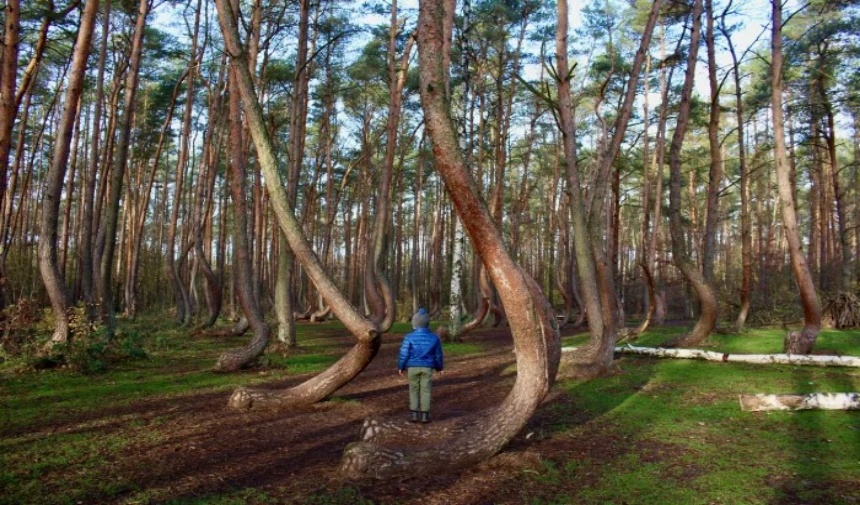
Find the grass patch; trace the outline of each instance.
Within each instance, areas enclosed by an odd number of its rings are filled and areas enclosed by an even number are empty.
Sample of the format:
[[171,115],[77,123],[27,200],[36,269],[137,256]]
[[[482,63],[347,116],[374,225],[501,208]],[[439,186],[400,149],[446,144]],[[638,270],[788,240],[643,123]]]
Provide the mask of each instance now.
[[[728,363],[621,356],[615,374],[591,381],[566,381],[555,384],[561,399],[544,404],[527,432],[538,435],[515,441],[540,454],[540,464],[524,469],[512,468],[515,478],[497,480],[491,471],[476,477],[487,490],[486,502],[549,504],[860,503],[860,419],[857,412],[826,411],[741,413],[736,395],[750,393],[846,392],[860,390],[860,370],[850,369]],[[170,487],[172,480],[149,488],[138,485],[133,469],[143,448],[180,446],[189,451],[197,432],[175,432],[189,413],[179,409],[198,396],[322,370],[340,356],[350,337],[339,323],[299,326],[300,349],[287,355],[268,354],[259,367],[237,374],[219,374],[209,371],[220,353],[246,343],[248,337],[199,336],[154,319],[150,331],[142,320],[128,327],[141,335],[146,357],[114,364],[103,373],[85,375],[65,369],[22,372],[15,366],[0,370],[0,504],[81,503],[263,504],[284,502],[318,504],[372,504],[378,492],[390,503],[393,493],[374,482],[324,484],[297,495],[277,481],[255,489],[242,481],[196,495]],[[712,336],[705,346],[724,352],[767,353],[781,351],[783,329],[756,329],[741,334]],[[823,331],[817,347],[860,356],[860,332]],[[224,436],[250,438],[272,429],[275,418],[253,413]],[[445,356],[478,356],[492,350],[481,343],[444,343]],[[640,338],[638,344],[658,345],[685,328],[654,328]],[[229,459],[205,469],[216,480],[235,465]],[[589,337],[584,334],[565,337],[565,344],[580,345]],[[332,403],[365,404],[335,396]],[[401,323],[393,332],[409,331],[409,324]],[[424,490],[439,498],[445,489]],[[240,466],[245,456],[230,454]],[[158,403],[162,409],[149,411],[148,406]],[[457,479],[471,478],[467,469]],[[301,475],[301,459],[294,470]]]
[[[539,503],[615,503],[623,496],[623,503],[860,503],[860,421],[856,412],[817,411],[754,413],[740,412],[737,399],[738,394],[767,393],[845,392],[860,390],[860,373],[856,369],[765,365],[733,364],[626,356],[618,360],[621,373],[589,382],[571,381],[558,384],[573,400],[556,407],[583,421],[561,427],[556,436],[588,438],[592,432],[611,441],[601,454],[588,454],[570,471],[555,478],[560,482],[587,482],[572,492],[564,484]],[[707,345],[723,352],[764,353],[780,352],[784,330],[760,329],[737,335],[716,335],[709,338]],[[860,356],[860,340],[856,332],[823,331],[818,345]],[[638,345],[656,345],[679,332],[674,327],[664,335],[659,328],[642,337]],[[565,461],[558,461],[545,475],[557,474]]]
[[463,356],[480,354],[486,350],[484,346],[480,344],[464,342],[451,342],[442,344],[445,356]]

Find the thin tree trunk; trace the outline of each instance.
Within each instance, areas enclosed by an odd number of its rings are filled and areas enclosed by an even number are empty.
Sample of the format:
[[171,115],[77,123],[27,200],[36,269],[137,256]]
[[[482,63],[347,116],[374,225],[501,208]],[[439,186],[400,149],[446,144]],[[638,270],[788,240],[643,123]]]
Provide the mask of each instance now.
[[108,206],[104,224],[105,232],[105,248],[101,261],[101,275],[100,302],[104,320],[110,333],[115,330],[115,310],[113,298],[112,270],[119,217],[119,209],[125,170],[128,158],[131,125],[134,115],[134,100],[136,95],[146,19],[150,8],[149,0],[141,0],[134,32],[129,62],[130,66],[125,85],[124,115],[120,128],[117,143],[119,149],[115,157],[110,190],[108,197]]
[[239,92],[235,68],[230,68],[229,73],[229,118],[230,142],[229,169],[231,180],[230,186],[233,205],[233,260],[234,280],[243,314],[253,333],[252,341],[244,347],[221,354],[214,370],[229,372],[235,371],[249,364],[264,352],[269,340],[269,330],[259,303],[259,299],[253,287],[255,281],[251,264],[251,250],[248,239],[248,210],[246,192],[246,166]]
[[721,21],[721,30],[728,45],[733,64],[732,70],[735,86],[735,99],[738,140],[738,158],[740,176],[741,224],[741,236],[742,276],[740,292],[740,309],[735,324],[736,330],[740,332],[744,329],[750,310],[750,295],[752,280],[753,259],[752,242],[752,218],[750,214],[750,177],[747,162],[745,131],[744,107],[739,62],[725,20],[725,15],[732,3],[727,6]]
[[38,250],[40,271],[55,317],[55,330],[45,350],[50,352],[55,346],[66,345],[70,339],[70,330],[67,310],[69,301],[64,277],[61,273],[57,262],[58,224],[60,200],[71,147],[71,142],[86,73],[86,65],[91,47],[91,40],[98,8],[98,0],[89,0],[81,16],[81,22],[75,46],[61,120],[56,135],[52,162],[46,178],[46,185],[42,201],[42,215]]
[[[0,208],[5,208],[5,199],[11,199],[11,195],[7,195],[9,158],[12,144],[12,135],[17,112],[15,99],[19,45],[20,15],[20,0],[7,0],[4,11],[5,19],[3,43],[2,64],[0,68]],[[5,260],[7,253],[5,248],[6,244],[2,244],[3,248],[0,252],[0,311],[6,307],[6,281]],[[5,222],[4,229],[0,230],[3,236],[6,236],[9,223]]]
[[788,244],[792,267],[799,290],[804,313],[804,328],[798,332],[790,332],[785,338],[785,352],[792,354],[809,354],[816,341],[821,324],[821,307],[806,259],[802,251],[797,229],[797,222],[794,197],[788,171],[788,161],[786,153],[782,100],[782,80],[783,64],[782,41],[782,0],[772,0],[772,30],[771,55],[772,83],[771,104],[772,108],[775,164],[784,231]]
[[714,269],[716,250],[716,238],[719,214],[719,191],[723,176],[722,169],[723,164],[719,137],[720,123],[720,102],[719,98],[720,88],[717,79],[717,67],[715,45],[715,36],[713,0],[705,0],[705,6],[707,26],[707,33],[705,37],[708,61],[708,72],[710,87],[710,98],[708,132],[710,160],[709,176],[702,256],[702,273],[705,280],[714,291]]
[[673,261],[693,288],[700,302],[701,312],[696,324],[690,332],[674,340],[671,344],[683,346],[693,345],[702,342],[713,330],[716,323],[716,297],[710,284],[690,259],[685,241],[683,223],[681,215],[681,152],[690,114],[692,91],[701,30],[702,0],[695,0],[692,13],[692,26],[689,52],[687,60],[687,67],[675,131],[673,135],[670,150],[670,201],[668,214],[670,226]]
[[188,82],[186,90],[185,107],[183,118],[179,152],[175,172],[173,205],[168,226],[166,253],[164,257],[166,274],[173,289],[176,311],[176,319],[180,324],[185,325],[189,323],[191,318],[191,308],[186,289],[180,277],[180,269],[182,261],[177,266],[176,259],[176,239],[180,210],[183,202],[184,176],[189,157],[195,81],[197,74],[197,62],[201,60],[198,51],[198,36],[200,24],[201,0],[198,0],[191,43],[191,56],[188,69]]

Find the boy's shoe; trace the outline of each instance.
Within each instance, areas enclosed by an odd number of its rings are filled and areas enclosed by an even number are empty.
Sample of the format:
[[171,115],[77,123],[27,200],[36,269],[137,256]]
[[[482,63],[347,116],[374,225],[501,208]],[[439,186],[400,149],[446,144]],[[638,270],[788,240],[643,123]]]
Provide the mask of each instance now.
[[417,411],[410,411],[410,415],[409,422],[410,422],[414,423],[419,422],[419,412]]
[[430,417],[429,412],[420,412],[420,422],[425,424],[430,422]]

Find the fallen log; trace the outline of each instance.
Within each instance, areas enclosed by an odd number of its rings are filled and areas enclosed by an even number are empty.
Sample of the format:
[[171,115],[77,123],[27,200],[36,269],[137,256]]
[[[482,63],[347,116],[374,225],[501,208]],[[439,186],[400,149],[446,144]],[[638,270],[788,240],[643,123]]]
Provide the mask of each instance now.
[[[669,348],[657,348],[623,345],[614,348],[615,353],[630,354],[635,354],[660,357],[686,359],[697,359],[711,361],[762,364],[782,364],[812,366],[825,366],[860,367],[860,357],[850,356],[798,355],[790,354],[733,354],[697,349]],[[572,352],[576,347],[563,347],[561,352]]]
[[739,395],[739,401],[742,410],[751,412],[781,410],[860,410],[860,393],[821,393],[799,394],[771,394]]

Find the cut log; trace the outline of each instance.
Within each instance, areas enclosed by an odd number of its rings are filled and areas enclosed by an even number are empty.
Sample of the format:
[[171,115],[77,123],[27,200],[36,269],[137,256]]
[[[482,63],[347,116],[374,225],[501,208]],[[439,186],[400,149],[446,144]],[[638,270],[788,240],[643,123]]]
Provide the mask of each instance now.
[[739,395],[739,401],[742,410],[751,412],[781,410],[860,410],[860,393],[854,392],[852,393],[821,393],[799,394],[771,394]]
[[[837,356],[782,354],[732,354],[696,349],[670,348],[656,348],[625,345],[615,347],[615,353],[634,354],[671,358],[688,359],[697,359],[711,361],[748,363],[757,364],[782,364],[812,366],[827,366],[860,367],[860,357],[850,356]],[[570,352],[576,349],[575,347],[563,347],[561,352]]]

